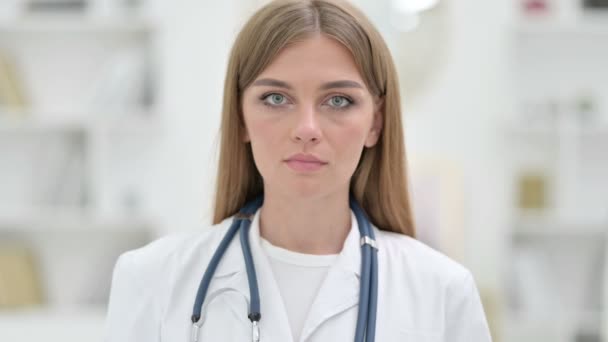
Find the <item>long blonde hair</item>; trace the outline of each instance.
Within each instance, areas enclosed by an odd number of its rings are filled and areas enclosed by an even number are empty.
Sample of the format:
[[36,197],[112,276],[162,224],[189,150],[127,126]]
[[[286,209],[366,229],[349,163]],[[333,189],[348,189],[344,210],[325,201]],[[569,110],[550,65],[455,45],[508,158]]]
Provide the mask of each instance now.
[[304,39],[312,34],[322,33],[340,42],[349,49],[370,92],[374,95],[384,99],[383,126],[378,143],[370,148],[364,148],[360,161],[351,179],[350,192],[365,211],[374,225],[380,229],[396,232],[415,237],[415,229],[409,198],[399,88],[395,67],[389,51],[383,39],[362,12],[347,3],[330,0],[276,0],[259,9],[246,23],[238,35],[231,51],[225,80],[220,134],[221,138],[220,154],[215,196],[213,224],[217,224],[226,218],[236,214],[243,205],[263,192],[263,180],[254,162],[250,143],[243,142],[245,125],[242,114],[241,96],[245,90],[285,46]]

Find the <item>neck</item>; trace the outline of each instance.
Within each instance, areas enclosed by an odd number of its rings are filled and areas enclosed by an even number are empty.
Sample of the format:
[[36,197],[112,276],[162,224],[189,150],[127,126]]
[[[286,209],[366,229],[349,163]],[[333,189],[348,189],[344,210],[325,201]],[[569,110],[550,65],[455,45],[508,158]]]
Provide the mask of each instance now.
[[324,197],[311,199],[290,197],[274,193],[269,196],[265,195],[263,205],[260,209],[260,235],[272,244],[296,252],[310,254],[336,254],[341,251],[345,240],[351,228],[351,213],[349,202],[348,191],[346,194],[338,193]]

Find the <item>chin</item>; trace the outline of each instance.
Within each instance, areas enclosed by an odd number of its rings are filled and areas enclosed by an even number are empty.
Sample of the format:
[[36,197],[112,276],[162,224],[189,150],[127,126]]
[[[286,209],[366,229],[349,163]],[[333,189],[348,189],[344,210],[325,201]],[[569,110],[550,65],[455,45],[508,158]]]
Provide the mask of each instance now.
[[317,180],[296,178],[292,178],[280,183],[281,184],[275,184],[273,188],[277,189],[283,193],[287,197],[292,197],[295,199],[303,199],[307,198],[312,199],[324,196],[327,190],[327,186],[323,186],[323,184]]
[[322,187],[317,184],[294,184],[290,187],[286,187],[285,190],[289,190],[290,194],[297,196],[300,198],[311,198],[318,197],[324,194],[324,191],[322,191]]

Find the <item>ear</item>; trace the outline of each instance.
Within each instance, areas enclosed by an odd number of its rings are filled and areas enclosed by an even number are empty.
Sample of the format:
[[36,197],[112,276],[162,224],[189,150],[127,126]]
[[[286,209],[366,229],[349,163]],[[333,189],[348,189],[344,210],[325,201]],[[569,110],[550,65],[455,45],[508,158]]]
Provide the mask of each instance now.
[[367,138],[365,142],[365,146],[369,148],[374,146],[378,141],[383,127],[384,107],[384,99],[382,96],[375,105],[375,110],[372,125],[368,134]]

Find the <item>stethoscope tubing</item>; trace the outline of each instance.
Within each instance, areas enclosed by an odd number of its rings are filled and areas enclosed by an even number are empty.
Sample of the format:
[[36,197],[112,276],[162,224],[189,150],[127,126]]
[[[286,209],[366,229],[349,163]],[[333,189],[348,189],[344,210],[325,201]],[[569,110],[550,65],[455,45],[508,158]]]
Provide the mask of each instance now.
[[[198,342],[198,330],[203,321],[201,315],[202,307],[213,275],[221,259],[235,235],[240,231],[240,241],[246,267],[250,293],[249,310],[248,317],[253,325],[252,340],[256,342],[260,340],[258,323],[261,317],[259,290],[255,268],[249,242],[249,231],[252,217],[263,202],[263,194],[245,205],[238,213],[211,259],[198,288],[191,319],[193,325],[192,330],[191,341]],[[375,338],[378,288],[378,264],[377,255],[378,251],[373,230],[365,213],[351,194],[349,201],[350,205],[354,212],[359,226],[361,241],[361,251],[362,255],[359,305],[355,335],[355,342],[373,342]]]

